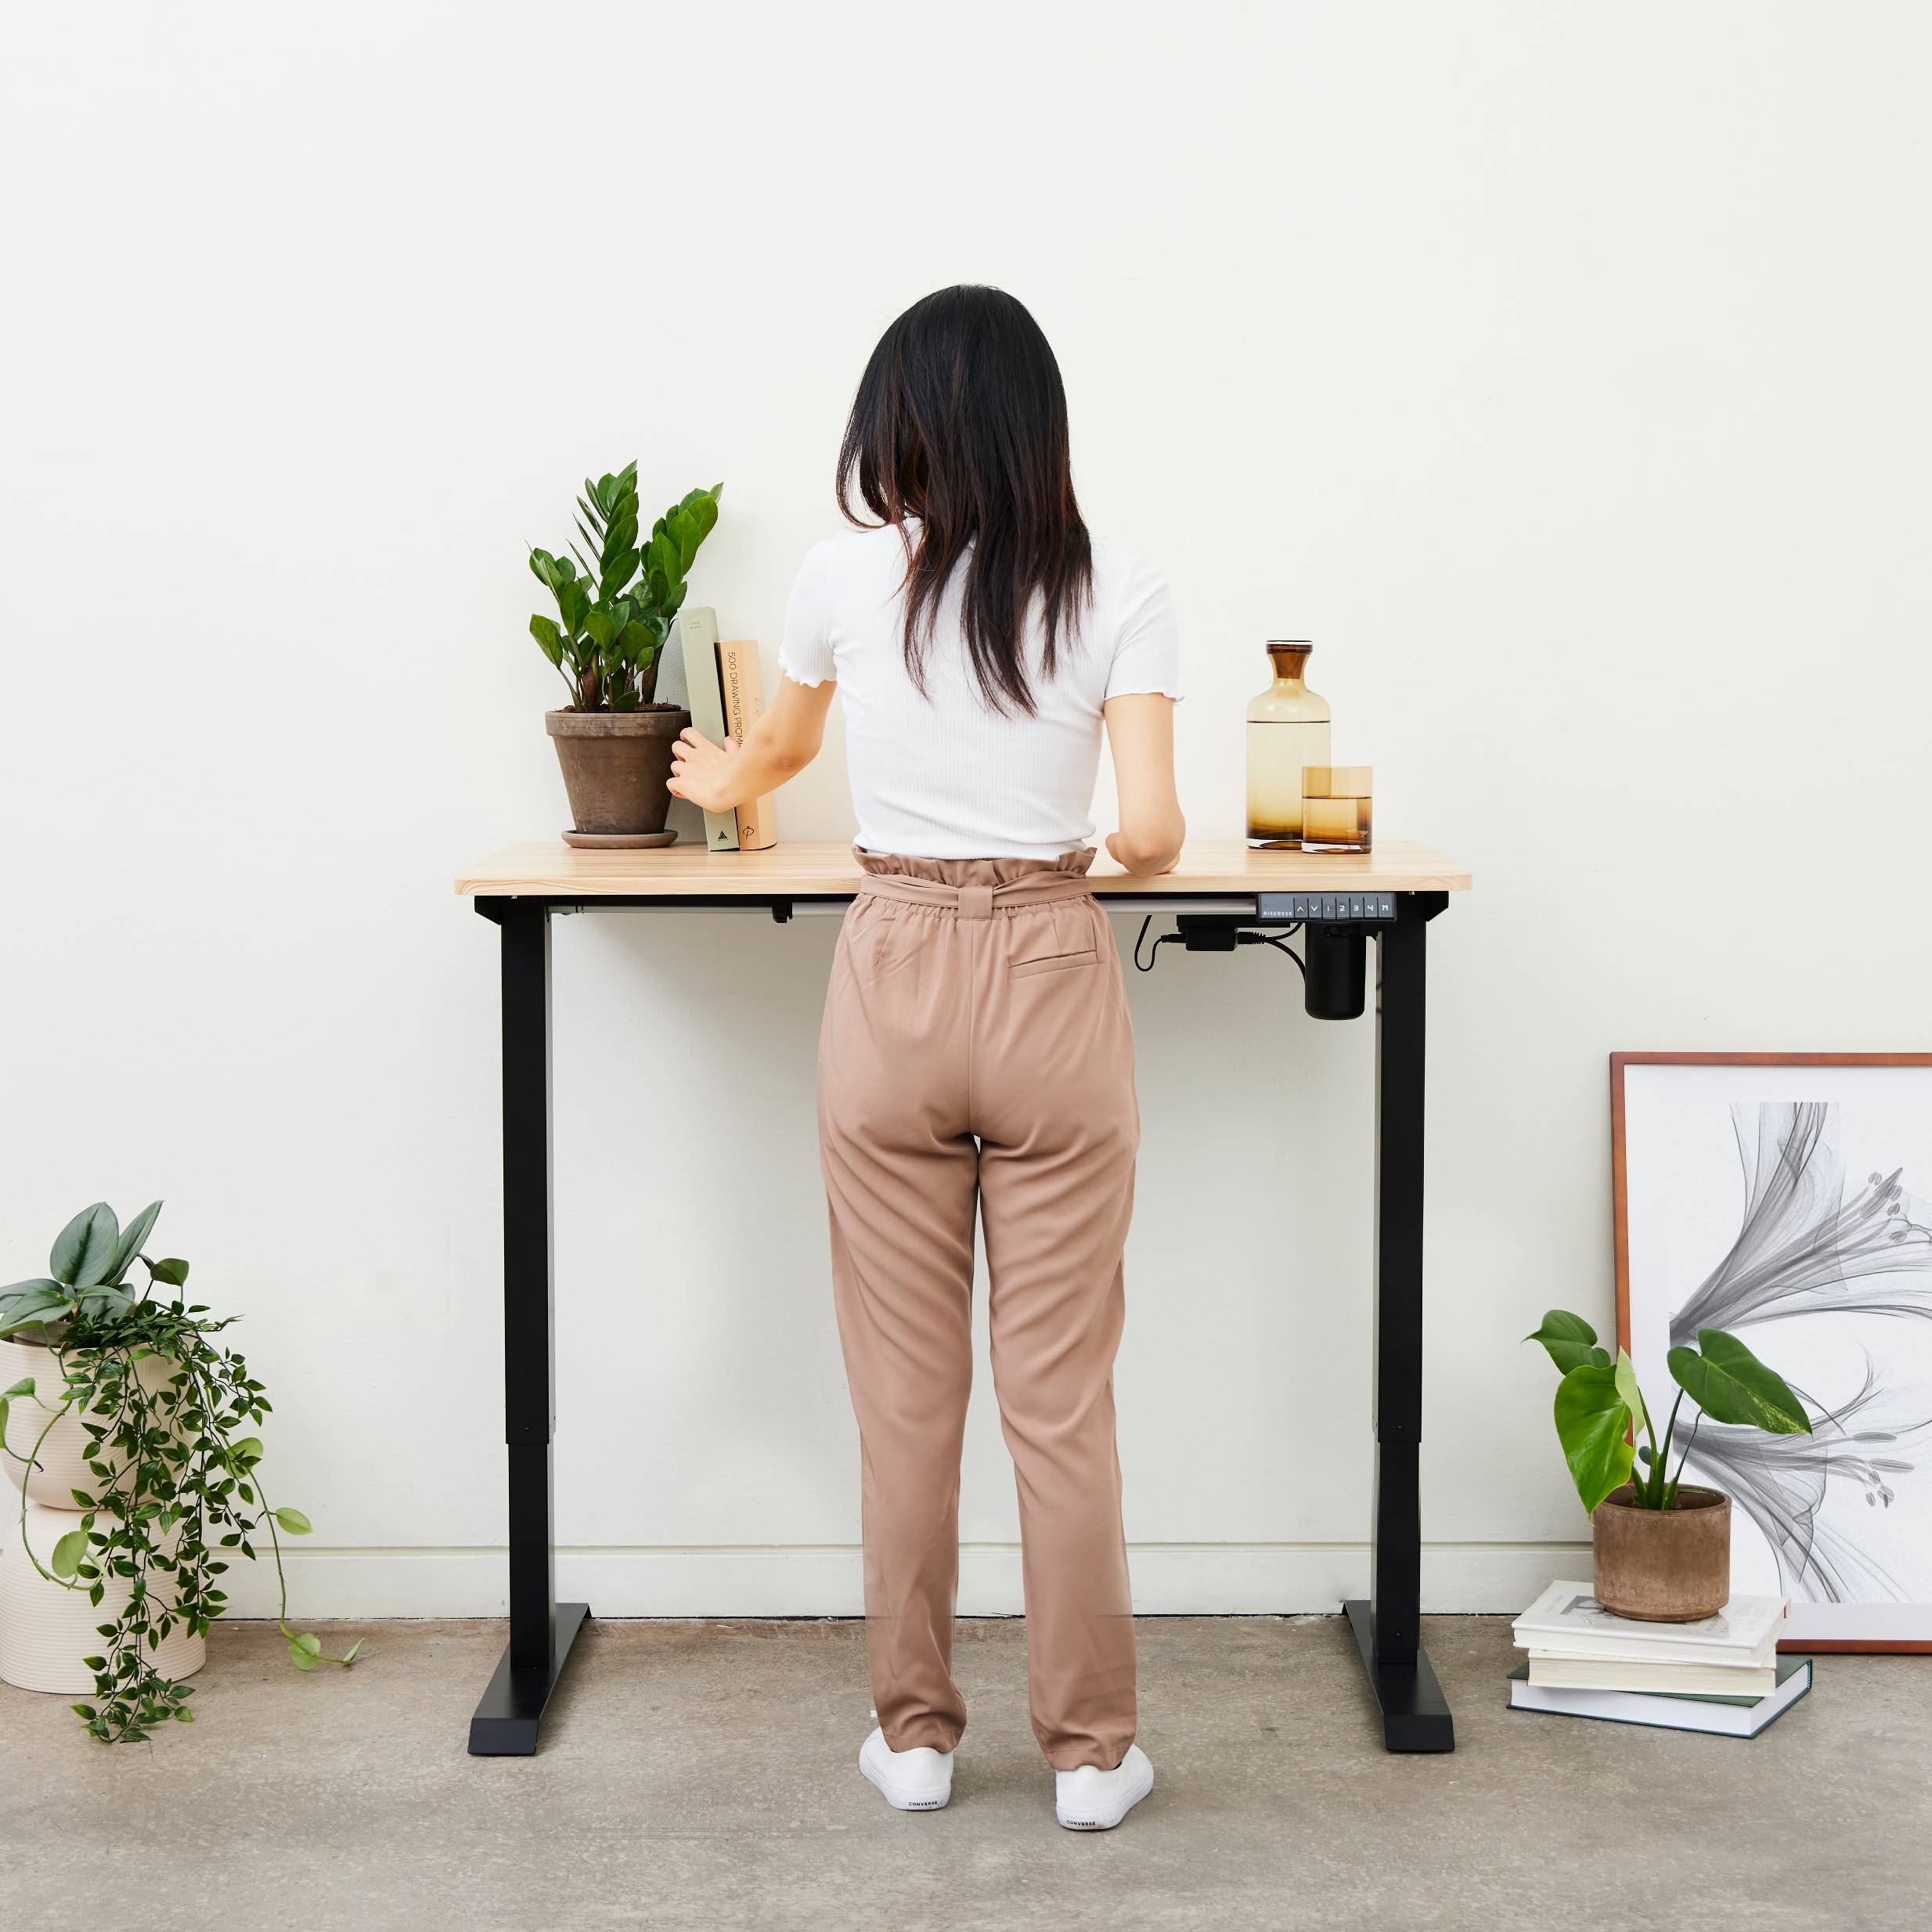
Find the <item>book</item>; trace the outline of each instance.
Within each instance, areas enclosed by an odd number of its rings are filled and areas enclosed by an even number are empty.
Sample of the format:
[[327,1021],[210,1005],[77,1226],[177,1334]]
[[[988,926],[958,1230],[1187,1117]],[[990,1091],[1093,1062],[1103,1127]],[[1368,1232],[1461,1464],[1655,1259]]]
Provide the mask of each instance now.
[[[686,679],[686,704],[697,730],[715,744],[721,744],[727,734],[718,658],[718,638],[715,611],[708,607],[686,607],[676,620],[679,652]],[[719,813],[707,810],[703,814],[707,849],[712,851],[736,850],[740,844],[736,814],[730,811]]]
[[1678,1663],[1648,1659],[1579,1658],[1531,1651],[1526,1667],[1530,1684],[1542,1689],[1619,1690],[1647,1693],[1750,1697],[1771,1693],[1776,1684],[1775,1651],[1762,1653],[1762,1662],[1743,1665]]
[[1509,1676],[1512,1709],[1743,1738],[1755,1737],[1812,1689],[1813,1663],[1808,1657],[1786,1656],[1777,1661],[1775,1689],[1759,1697],[1702,1697],[1609,1690],[1549,1689],[1527,1682],[1528,1665],[1519,1665]]
[[1768,1645],[1775,1643],[1789,1602],[1784,1597],[1736,1595],[1714,1617],[1689,1623],[1650,1623],[1618,1617],[1602,1607],[1584,1583],[1560,1581],[1552,1584],[1512,1624],[1516,1647],[1582,1656],[1649,1658],[1667,1661],[1756,1663]]
[[[741,745],[762,712],[762,679],[757,645],[751,641],[720,642],[717,648],[726,723],[729,734]],[[736,817],[740,849],[746,850],[766,849],[776,843],[774,798],[768,794],[737,806]]]

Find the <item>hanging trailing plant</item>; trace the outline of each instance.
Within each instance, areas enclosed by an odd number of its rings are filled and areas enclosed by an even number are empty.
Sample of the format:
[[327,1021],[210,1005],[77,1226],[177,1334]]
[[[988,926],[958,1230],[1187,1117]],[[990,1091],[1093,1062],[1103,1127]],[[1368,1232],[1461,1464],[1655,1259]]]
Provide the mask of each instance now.
[[[48,1275],[0,1290],[0,1335],[45,1346],[49,1373],[24,1379],[0,1395],[0,1446],[23,1466],[20,1549],[45,1580],[103,1603],[110,1577],[129,1584],[128,1600],[114,1619],[97,1627],[102,1649],[84,1660],[95,1678],[94,1701],[73,1706],[91,1734],[106,1743],[139,1741],[163,1721],[191,1721],[193,1686],[169,1678],[154,1662],[160,1646],[178,1624],[200,1636],[228,1608],[221,1581],[234,1553],[252,1559],[265,1528],[280,1588],[279,1626],[297,1667],[353,1663],[359,1642],[340,1657],[326,1656],[316,1635],[290,1629],[278,1533],[308,1534],[311,1525],[299,1509],[269,1506],[258,1473],[264,1447],[254,1430],[272,1411],[263,1384],[250,1375],[243,1357],[218,1339],[235,1318],[211,1319],[207,1306],[185,1304],[186,1260],[150,1259],[141,1249],[161,1209],[155,1202],[123,1231],[104,1202],[77,1215],[53,1245]],[[85,1431],[91,1487],[72,1491],[78,1520],[42,1558],[28,1539],[24,1477],[55,1428],[73,1415]],[[30,1396],[52,1415],[27,1447],[16,1450],[7,1438],[10,1403]],[[126,1278],[137,1260],[149,1278],[138,1292]]]

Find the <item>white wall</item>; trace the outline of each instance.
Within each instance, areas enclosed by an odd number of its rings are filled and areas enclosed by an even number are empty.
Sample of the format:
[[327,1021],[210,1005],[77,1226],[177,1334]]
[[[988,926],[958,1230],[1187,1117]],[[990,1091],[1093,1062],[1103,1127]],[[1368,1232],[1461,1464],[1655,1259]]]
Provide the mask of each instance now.
[[[1932,20],[1912,5],[1198,6],[41,8],[14,20],[0,85],[5,407],[1,431],[0,1278],[27,1274],[75,1207],[166,1195],[165,1249],[188,1255],[277,1398],[269,1472],[318,1526],[295,1576],[303,1614],[492,1611],[502,1602],[494,935],[449,889],[460,863],[564,823],[521,545],[560,538],[576,479],[636,455],[648,503],[724,478],[726,516],[696,575],[729,633],[773,643],[795,562],[835,522],[827,485],[843,409],[879,329],[933,286],[992,279],[1031,304],[1062,359],[1090,521],[1166,567],[1187,628],[1184,794],[1197,832],[1239,832],[1242,715],[1270,634],[1312,635],[1342,753],[1378,766],[1379,823],[1472,863],[1480,888],[1433,929],[1426,1574],[1436,1608],[1517,1608],[1581,1535],[1548,1426],[1547,1368],[1516,1343],[1551,1303],[1609,1310],[1606,1054],[1614,1047],[1926,1047],[1932,303],[1923,229],[1932,158]],[[810,1104],[812,1046],[834,925],[701,917],[566,921],[557,943],[562,1578],[607,1613],[855,1608],[857,1456],[830,1314]],[[1175,957],[1134,986],[1147,1128],[1119,1397],[1138,1598],[1148,1609],[1328,1607],[1365,1575],[1371,1032],[1305,1020],[1285,961]],[[986,1402],[974,1415],[964,1509],[968,1608],[1016,1601],[1012,1484]],[[850,829],[836,755],[782,802],[795,836]]]

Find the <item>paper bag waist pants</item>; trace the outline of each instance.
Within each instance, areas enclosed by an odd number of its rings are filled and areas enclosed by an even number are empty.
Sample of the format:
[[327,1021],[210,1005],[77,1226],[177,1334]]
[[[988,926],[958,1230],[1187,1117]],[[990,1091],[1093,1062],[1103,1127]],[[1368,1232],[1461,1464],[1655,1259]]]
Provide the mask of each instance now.
[[1115,944],[1084,878],[1091,853],[1056,860],[933,860],[860,854],[868,881],[845,921],[831,977],[819,1058],[820,1141],[830,1213],[834,1303],[861,1444],[867,1642],[874,1703],[889,1746],[951,1750],[964,1729],[965,1706],[951,1674],[961,1442],[971,1376],[971,1313],[976,1207],[986,1241],[992,1373],[1019,1498],[1032,1726],[1055,1768],[1117,1764],[1135,1734],[1135,1664],[1111,1377],[1123,1319],[1123,1249],[1130,1217],[1138,1128],[1130,1025]]

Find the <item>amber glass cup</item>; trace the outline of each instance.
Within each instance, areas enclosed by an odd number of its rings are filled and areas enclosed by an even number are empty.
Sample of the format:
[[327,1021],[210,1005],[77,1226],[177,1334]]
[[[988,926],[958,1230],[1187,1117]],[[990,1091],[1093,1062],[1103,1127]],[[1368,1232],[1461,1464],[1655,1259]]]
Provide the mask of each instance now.
[[1318,852],[1366,852],[1372,845],[1372,767],[1308,766],[1303,769],[1303,849]]

